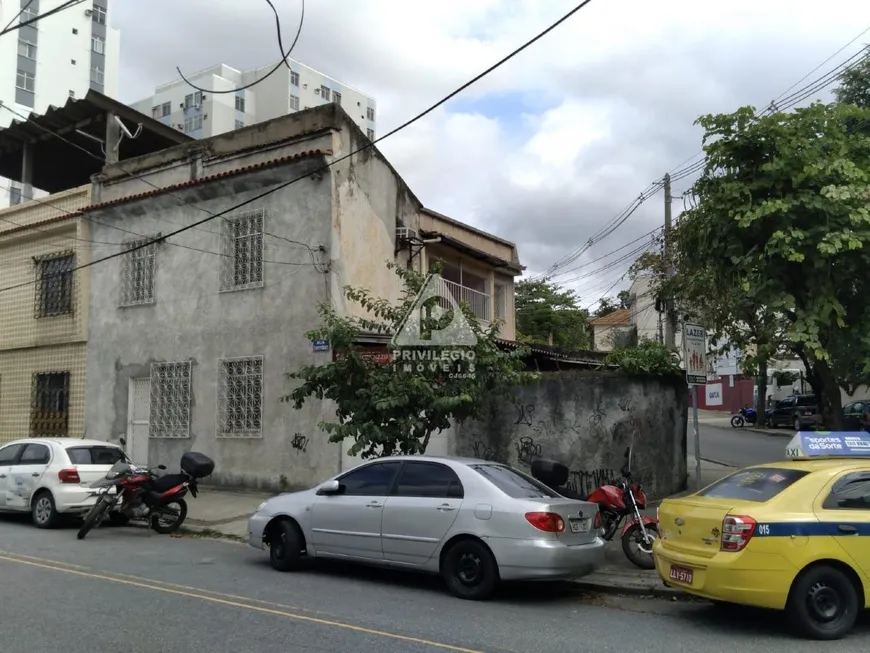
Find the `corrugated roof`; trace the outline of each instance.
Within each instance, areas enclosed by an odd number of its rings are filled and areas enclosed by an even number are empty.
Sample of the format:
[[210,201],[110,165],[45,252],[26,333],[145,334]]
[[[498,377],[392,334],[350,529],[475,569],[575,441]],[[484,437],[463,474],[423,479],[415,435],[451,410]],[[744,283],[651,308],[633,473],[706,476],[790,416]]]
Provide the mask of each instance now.
[[178,190],[185,189],[198,185],[228,178],[277,166],[310,157],[332,155],[332,150],[313,149],[282,157],[195,179],[172,185],[118,198],[89,206],[82,213],[119,205],[148,198]]
[[627,326],[631,324],[631,313],[629,309],[620,309],[601,317],[595,318],[589,321],[589,324],[593,326]]

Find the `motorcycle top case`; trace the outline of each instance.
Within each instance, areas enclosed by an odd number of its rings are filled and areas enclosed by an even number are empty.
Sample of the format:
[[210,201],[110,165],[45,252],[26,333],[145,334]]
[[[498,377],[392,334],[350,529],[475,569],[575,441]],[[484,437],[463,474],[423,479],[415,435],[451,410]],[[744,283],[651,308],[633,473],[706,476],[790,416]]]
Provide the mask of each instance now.
[[567,466],[555,461],[540,458],[533,461],[531,465],[531,473],[533,477],[550,487],[559,486],[564,486],[567,482],[569,478],[569,470]]
[[183,454],[180,464],[181,469],[192,477],[198,479],[204,478],[212,474],[216,465],[213,460],[204,454],[192,451]]

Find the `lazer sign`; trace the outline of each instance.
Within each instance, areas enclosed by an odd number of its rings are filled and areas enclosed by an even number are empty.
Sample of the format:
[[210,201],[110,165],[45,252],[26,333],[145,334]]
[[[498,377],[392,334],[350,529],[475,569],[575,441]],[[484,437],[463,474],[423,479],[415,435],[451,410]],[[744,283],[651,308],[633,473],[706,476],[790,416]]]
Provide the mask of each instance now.
[[817,431],[813,432],[798,432],[786,447],[786,459],[803,459],[829,456],[840,457],[870,457],[870,433],[862,431],[852,432],[834,432]]
[[707,363],[706,359],[707,345],[706,330],[702,327],[697,325],[685,324],[683,335],[683,359],[685,367],[686,378],[688,385],[705,385],[707,381]]

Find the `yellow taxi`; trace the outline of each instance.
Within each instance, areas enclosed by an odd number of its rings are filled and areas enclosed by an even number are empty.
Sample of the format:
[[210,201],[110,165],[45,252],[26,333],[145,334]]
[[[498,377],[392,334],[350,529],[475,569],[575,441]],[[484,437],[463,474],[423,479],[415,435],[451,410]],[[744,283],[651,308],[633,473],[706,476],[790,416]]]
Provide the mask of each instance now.
[[851,630],[861,609],[870,607],[870,433],[799,432],[786,448],[787,461],[744,468],[687,497],[664,500],[658,511],[659,537],[653,547],[657,573],[666,585],[706,599],[784,611],[798,633],[814,639],[831,640],[841,638]]

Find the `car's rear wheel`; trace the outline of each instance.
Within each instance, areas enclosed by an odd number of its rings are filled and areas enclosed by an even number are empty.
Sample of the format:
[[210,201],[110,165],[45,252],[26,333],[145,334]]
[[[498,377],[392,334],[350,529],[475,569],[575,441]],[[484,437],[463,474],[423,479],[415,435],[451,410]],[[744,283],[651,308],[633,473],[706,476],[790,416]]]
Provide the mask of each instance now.
[[858,594],[850,579],[841,570],[825,565],[820,565],[806,570],[798,576],[791,589],[786,608],[787,615],[793,627],[804,636],[819,640],[836,640],[842,638],[853,628],[858,614],[859,606]]
[[270,564],[275,570],[283,572],[296,571],[302,566],[303,552],[305,547],[303,535],[297,525],[287,519],[283,519],[270,526],[268,536],[270,555]]
[[59,517],[52,494],[48,490],[44,490],[37,493],[33,498],[31,504],[31,511],[34,524],[39,528],[49,529],[57,525]]
[[802,427],[802,424],[799,418],[795,418],[793,424],[795,432],[796,431],[800,431]]
[[497,562],[491,552],[482,542],[472,539],[465,539],[454,543],[445,554],[442,564],[442,573],[448,588],[454,596],[468,600],[483,600],[490,597],[499,583],[499,574]]

